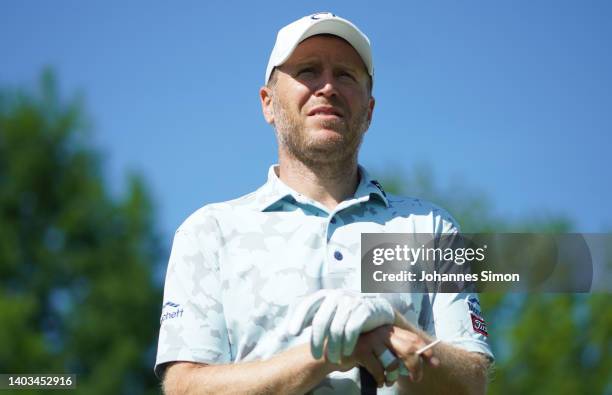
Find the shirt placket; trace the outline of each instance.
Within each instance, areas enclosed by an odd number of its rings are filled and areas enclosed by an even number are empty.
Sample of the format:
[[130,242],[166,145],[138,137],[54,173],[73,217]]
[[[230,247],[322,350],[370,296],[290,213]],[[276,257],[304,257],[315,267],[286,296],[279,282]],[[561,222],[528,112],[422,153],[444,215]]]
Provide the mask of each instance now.
[[325,223],[325,244],[326,250],[325,254],[326,260],[324,267],[325,273],[324,272],[325,281],[328,287],[333,288],[346,284],[347,276],[358,274],[359,266],[355,260],[359,258],[358,244],[359,238],[348,237],[341,235],[340,229],[350,224],[343,221],[342,216],[338,215],[341,211],[346,210],[355,205],[362,204],[368,200],[370,196],[366,196],[346,201],[340,204],[335,210],[331,212]]

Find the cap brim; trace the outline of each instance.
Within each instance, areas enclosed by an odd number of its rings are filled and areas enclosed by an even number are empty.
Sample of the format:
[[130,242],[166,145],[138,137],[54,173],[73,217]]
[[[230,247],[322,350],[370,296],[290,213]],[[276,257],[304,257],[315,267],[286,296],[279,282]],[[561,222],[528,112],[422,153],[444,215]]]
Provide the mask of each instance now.
[[359,54],[369,75],[373,78],[373,66],[369,39],[349,22],[338,18],[332,19],[321,19],[307,27],[303,32],[295,32],[300,35],[292,39],[293,45],[284,49],[283,53],[275,54],[276,60],[270,64],[269,63],[266,78],[267,83],[274,68],[281,65],[286,62],[299,44],[306,39],[313,36],[323,34],[329,34],[340,37],[349,43]]

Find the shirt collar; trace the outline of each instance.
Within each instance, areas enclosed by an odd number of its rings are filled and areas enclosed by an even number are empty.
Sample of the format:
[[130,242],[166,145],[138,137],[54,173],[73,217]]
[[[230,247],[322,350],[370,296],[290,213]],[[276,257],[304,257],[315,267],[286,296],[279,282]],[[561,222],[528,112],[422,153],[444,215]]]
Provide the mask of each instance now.
[[360,198],[366,196],[373,197],[378,199],[387,207],[389,207],[389,203],[385,192],[381,185],[377,180],[373,179],[364,167],[360,166],[359,165],[360,181],[354,196],[356,198]]
[[[257,201],[260,211],[265,211],[280,201],[299,201],[305,199],[302,195],[285,184],[276,174],[277,164],[270,166],[268,173],[268,181],[259,189]],[[379,200],[388,208],[389,204],[386,194],[378,181],[371,178],[368,172],[362,166],[358,166],[358,170],[360,175],[360,181],[352,199],[358,199],[361,201],[366,201],[373,197]]]

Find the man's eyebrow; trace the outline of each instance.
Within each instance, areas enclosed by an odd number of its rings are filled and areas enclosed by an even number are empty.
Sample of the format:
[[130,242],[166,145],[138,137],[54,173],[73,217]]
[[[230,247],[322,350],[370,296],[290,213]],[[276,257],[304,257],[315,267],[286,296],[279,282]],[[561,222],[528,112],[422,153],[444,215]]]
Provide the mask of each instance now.
[[341,62],[340,61],[339,65],[344,68],[350,71],[357,72],[357,71],[362,69],[362,67],[358,66],[355,67],[355,66]]
[[297,67],[307,65],[311,65],[320,64],[321,62],[320,60],[314,57],[305,57],[307,58],[298,59],[292,62],[291,66]]

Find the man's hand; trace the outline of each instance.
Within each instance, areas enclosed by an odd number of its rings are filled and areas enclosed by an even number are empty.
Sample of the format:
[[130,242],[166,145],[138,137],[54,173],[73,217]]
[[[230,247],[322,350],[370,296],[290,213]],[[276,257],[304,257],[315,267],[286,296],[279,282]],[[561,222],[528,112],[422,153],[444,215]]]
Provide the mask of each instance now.
[[422,380],[423,376],[423,366],[425,362],[434,367],[439,366],[439,360],[433,356],[433,352],[431,348],[426,350],[419,354],[416,352],[429,344],[429,342],[418,334],[412,331],[394,326],[388,326],[388,340],[386,344],[401,361],[408,371],[413,382],[418,382]]
[[[410,373],[411,380],[416,382],[421,380],[423,376],[423,364],[427,363],[433,367],[439,366],[439,361],[434,357],[431,349],[425,351],[419,356],[415,352],[427,344],[423,338],[413,332],[388,325],[386,325],[360,335],[352,356],[344,356],[336,366],[337,370],[345,371],[357,366],[363,366],[370,372],[380,387],[384,384],[391,386],[398,378],[402,363]],[[390,350],[397,358],[385,367],[380,357],[386,350]]]
[[[379,387],[382,387],[385,383],[389,386],[393,384],[397,377],[394,378],[385,373],[385,367],[379,357],[388,349],[386,345],[388,338],[388,328],[385,326],[360,335],[351,356],[343,356],[338,364],[337,370],[346,371],[356,366],[363,366],[373,376]],[[391,364],[387,365],[387,370],[397,372],[399,367],[399,360],[395,359]]]
[[297,336],[307,327],[312,325],[311,349],[313,357],[317,359],[323,357],[324,344],[327,343],[326,350],[327,359],[334,363],[338,363],[342,356],[348,356],[352,354],[360,334],[395,321],[395,313],[390,303],[382,297],[368,296],[353,292],[335,289],[336,290],[321,290],[307,297],[298,307],[291,319],[288,330],[291,335]]

